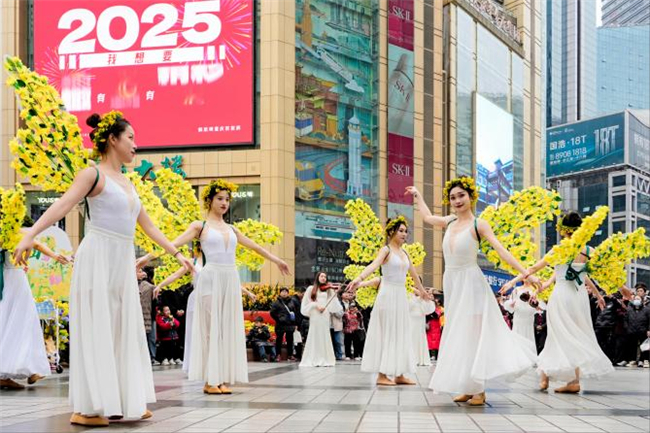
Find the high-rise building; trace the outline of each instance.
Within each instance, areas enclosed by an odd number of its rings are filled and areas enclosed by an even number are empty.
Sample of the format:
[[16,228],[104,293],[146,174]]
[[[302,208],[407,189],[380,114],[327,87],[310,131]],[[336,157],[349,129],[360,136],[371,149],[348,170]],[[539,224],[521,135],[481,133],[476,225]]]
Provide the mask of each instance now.
[[546,127],[572,122],[592,117],[597,113],[596,95],[596,2],[576,0],[549,0],[546,7],[547,48]]
[[602,26],[609,26],[646,25],[650,25],[650,2],[647,0],[602,0]]
[[[597,98],[598,114],[602,115],[629,109],[641,109],[650,108],[650,33],[650,24],[641,25],[614,27],[601,27],[597,29],[598,45],[597,88]],[[650,7],[650,2],[645,3]]]

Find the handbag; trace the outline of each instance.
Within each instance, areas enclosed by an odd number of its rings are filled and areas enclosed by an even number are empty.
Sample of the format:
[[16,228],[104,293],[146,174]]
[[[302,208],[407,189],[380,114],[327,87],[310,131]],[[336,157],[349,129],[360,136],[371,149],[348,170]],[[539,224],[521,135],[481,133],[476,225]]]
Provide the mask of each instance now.
[[300,331],[297,329],[295,329],[293,333],[293,339],[294,345],[296,345],[302,343],[303,343],[302,337]]
[[650,338],[648,338],[640,345],[640,349],[642,352],[649,351],[650,351]]

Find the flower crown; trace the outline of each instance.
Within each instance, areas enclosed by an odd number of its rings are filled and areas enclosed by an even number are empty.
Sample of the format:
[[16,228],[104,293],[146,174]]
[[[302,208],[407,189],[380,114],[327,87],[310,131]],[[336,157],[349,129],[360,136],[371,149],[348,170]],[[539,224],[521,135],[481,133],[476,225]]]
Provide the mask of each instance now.
[[559,234],[560,233],[564,232],[570,235],[571,234],[576,231],[579,227],[580,226],[576,227],[567,226],[563,224],[563,217],[562,217],[558,219],[556,226],[556,230]]
[[118,119],[123,119],[124,117],[123,112],[113,110],[107,113],[102,116],[101,120],[94,131],[93,141],[96,145],[107,140],[107,137],[104,137],[105,132],[106,132],[116,123]]
[[388,235],[394,228],[398,227],[403,224],[407,227],[408,227],[408,223],[406,219],[403,215],[398,215],[398,216],[390,220],[387,224],[385,228],[385,233]]
[[229,195],[238,190],[238,185],[221,179],[216,180],[211,182],[203,191],[201,195],[202,200],[206,209],[209,209],[210,207],[212,197],[219,191],[227,191]]
[[474,205],[478,201],[479,195],[474,179],[470,177],[463,176],[447,181],[443,190],[443,204],[448,205],[450,204],[449,199],[450,190],[457,186],[461,186],[469,192],[471,204]]

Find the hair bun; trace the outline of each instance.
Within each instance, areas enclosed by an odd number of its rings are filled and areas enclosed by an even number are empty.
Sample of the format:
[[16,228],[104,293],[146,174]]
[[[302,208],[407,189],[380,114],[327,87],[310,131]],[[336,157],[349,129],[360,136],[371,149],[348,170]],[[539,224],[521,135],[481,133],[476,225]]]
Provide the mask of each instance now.
[[101,117],[98,113],[94,113],[86,119],[86,124],[94,129],[98,126],[101,121]]

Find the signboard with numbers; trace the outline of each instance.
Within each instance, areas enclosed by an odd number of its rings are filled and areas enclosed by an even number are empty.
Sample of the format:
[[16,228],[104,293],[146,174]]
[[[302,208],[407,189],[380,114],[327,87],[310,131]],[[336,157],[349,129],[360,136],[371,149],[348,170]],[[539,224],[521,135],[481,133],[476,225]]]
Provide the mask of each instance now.
[[36,71],[47,76],[49,80],[60,92],[68,110],[77,116],[85,134],[86,145],[90,147],[85,121],[89,114],[120,110],[134,126],[137,146],[146,148],[178,146],[233,144],[249,144],[253,142],[254,0],[98,0],[88,1],[66,0],[34,0],[34,65]]
[[547,176],[550,177],[624,163],[625,143],[624,112],[598,118],[555,127],[547,129],[547,151],[546,164]]

